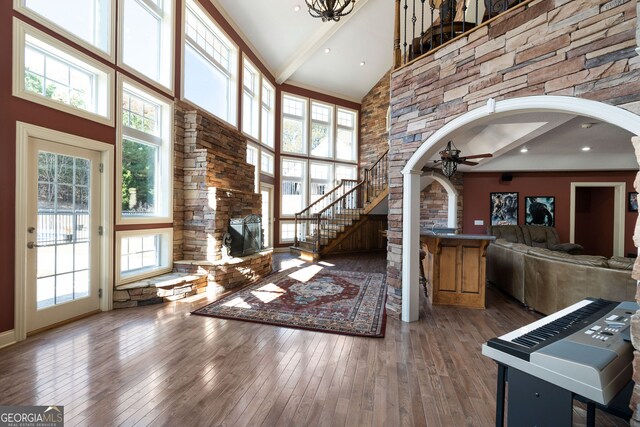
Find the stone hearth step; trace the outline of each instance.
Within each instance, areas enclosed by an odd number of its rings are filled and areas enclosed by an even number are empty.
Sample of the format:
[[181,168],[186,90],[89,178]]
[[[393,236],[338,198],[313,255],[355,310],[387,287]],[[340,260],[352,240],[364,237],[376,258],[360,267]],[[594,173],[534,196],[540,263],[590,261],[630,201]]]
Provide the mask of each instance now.
[[206,292],[207,284],[207,274],[197,273],[193,274],[178,272],[173,272],[122,285],[116,287],[114,291],[113,305],[114,309],[132,307],[155,304],[179,300],[188,297]]

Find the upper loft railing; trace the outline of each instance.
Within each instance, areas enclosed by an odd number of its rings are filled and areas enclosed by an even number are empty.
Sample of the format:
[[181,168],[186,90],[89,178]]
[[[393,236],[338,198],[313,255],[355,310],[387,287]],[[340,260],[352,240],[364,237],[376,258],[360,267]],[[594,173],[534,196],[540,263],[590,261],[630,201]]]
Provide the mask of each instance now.
[[478,26],[516,6],[528,0],[396,0],[395,8],[394,69],[399,67],[460,36],[471,31]]

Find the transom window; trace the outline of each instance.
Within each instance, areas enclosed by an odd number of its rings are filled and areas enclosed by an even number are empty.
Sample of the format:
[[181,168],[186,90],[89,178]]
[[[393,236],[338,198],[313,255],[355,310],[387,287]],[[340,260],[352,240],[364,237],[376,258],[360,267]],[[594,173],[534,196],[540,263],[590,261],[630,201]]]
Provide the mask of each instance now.
[[270,175],[274,175],[274,156],[264,150],[262,150],[261,155],[261,172]]
[[209,112],[233,125],[236,125],[237,97],[237,92],[235,84],[237,77],[237,49],[226,35],[215,25],[213,21],[194,0],[187,0],[185,11],[186,22],[185,29],[183,92],[184,98]]
[[306,154],[306,118],[307,100],[288,95],[284,95],[282,106],[283,115],[282,122],[282,149],[284,152]]
[[46,21],[45,23],[52,23],[61,29],[63,34],[67,33],[69,37],[80,43],[92,48],[96,48],[109,56],[112,51],[111,40],[113,16],[113,0],[20,0],[18,8],[21,12],[40,21]]
[[275,127],[275,88],[263,78],[262,83],[262,105],[261,128],[261,142],[271,148],[274,149]]
[[57,40],[14,18],[14,24],[16,36],[13,60],[16,65],[13,80],[13,95],[98,122],[111,125],[113,123],[111,90],[113,79],[113,71],[95,60],[70,48]]
[[123,284],[168,272],[172,270],[172,260],[173,228],[163,228],[161,229],[120,231],[116,233],[116,275],[116,284]]
[[256,139],[259,139],[260,103],[259,99],[260,93],[260,82],[261,78],[260,74],[250,61],[244,58],[243,77],[243,102],[242,106],[243,114],[242,131]]
[[173,49],[173,0],[121,0],[120,59],[123,64],[142,76],[167,88],[172,89]]

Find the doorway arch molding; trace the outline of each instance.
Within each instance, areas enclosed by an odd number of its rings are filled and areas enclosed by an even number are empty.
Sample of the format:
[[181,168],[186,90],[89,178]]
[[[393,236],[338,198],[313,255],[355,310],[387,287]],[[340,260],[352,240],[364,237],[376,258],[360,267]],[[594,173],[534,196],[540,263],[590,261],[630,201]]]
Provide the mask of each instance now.
[[402,171],[403,177],[403,190],[402,265],[402,306],[401,319],[405,322],[417,321],[419,317],[419,286],[418,282],[420,227],[420,181],[421,171],[433,154],[439,149],[441,142],[455,131],[476,122],[492,117],[497,118],[511,114],[533,112],[557,112],[575,114],[593,118],[612,124],[628,131],[635,135],[640,135],[640,116],[618,107],[591,100],[565,96],[548,96],[544,95],[516,98],[499,101],[489,99],[486,105],[464,114],[452,120],[427,138],[410,158]]

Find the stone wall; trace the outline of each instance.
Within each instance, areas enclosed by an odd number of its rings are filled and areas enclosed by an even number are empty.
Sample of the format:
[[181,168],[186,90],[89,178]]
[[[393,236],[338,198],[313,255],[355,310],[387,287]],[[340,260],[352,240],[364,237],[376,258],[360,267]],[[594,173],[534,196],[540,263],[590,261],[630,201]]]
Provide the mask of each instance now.
[[640,59],[636,54],[636,0],[535,0],[509,11],[487,25],[392,73],[391,80],[390,184],[387,282],[389,286],[388,313],[392,316],[399,316],[401,301],[402,213],[403,181],[401,170],[419,146],[443,125],[465,113],[484,105],[491,98],[497,100],[535,95],[563,95],[590,99],[619,106],[637,114],[640,110]]
[[387,72],[380,80],[369,92],[362,100],[360,118],[360,150],[359,157],[361,174],[367,168],[372,166],[388,148],[387,114],[390,100],[390,72]]
[[215,261],[222,258],[223,236],[227,233],[230,219],[245,217],[251,214],[261,216],[261,195],[254,192],[254,167],[246,162],[246,139],[241,133],[207,114],[197,110],[187,110],[185,106],[179,105],[180,111],[175,116],[180,123],[176,126],[177,132],[183,133],[182,188],[183,224],[181,232],[181,259],[201,261]]
[[[446,226],[448,222],[448,208],[449,196],[443,185],[436,181],[434,181],[422,190],[420,199],[421,203],[420,225],[425,228],[429,228],[435,225],[441,225]],[[463,222],[463,174],[459,172],[449,178],[449,179],[458,192],[457,211],[456,213],[458,226],[461,230]]]

